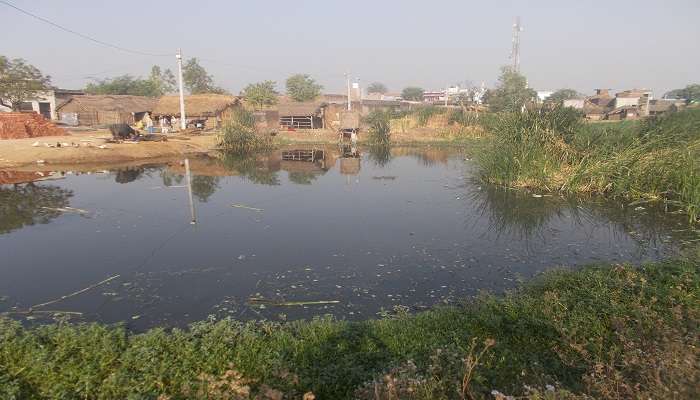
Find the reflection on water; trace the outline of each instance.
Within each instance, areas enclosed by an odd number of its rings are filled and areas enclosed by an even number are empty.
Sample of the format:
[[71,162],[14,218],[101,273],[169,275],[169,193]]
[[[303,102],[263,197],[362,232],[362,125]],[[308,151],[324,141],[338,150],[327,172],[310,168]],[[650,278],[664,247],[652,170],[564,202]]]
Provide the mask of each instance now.
[[[184,166],[180,160],[163,165],[122,168],[106,174],[66,175],[65,179],[1,187],[0,252],[5,255],[0,271],[0,311],[21,311],[119,274],[105,285],[52,305],[52,309],[83,313],[77,320],[124,321],[135,330],[161,324],[180,325],[209,316],[249,319],[306,318],[321,314],[333,314],[341,318],[369,318],[384,308],[402,304],[417,310],[473,295],[482,290],[500,291],[556,265],[574,266],[595,262],[639,261],[664,257],[692,236],[683,217],[590,200],[544,196],[482,185],[474,180],[474,167],[458,150],[439,148],[354,148],[335,147],[300,149],[291,147],[251,159],[225,155],[189,159],[198,225],[191,226]],[[67,206],[89,210],[91,219],[54,210]]]
[[115,182],[117,183],[124,184],[132,182],[140,178],[144,172],[144,168],[123,168],[125,169],[120,169],[115,172]]
[[39,185],[30,183],[24,185],[0,186],[0,234],[7,233],[20,228],[36,224],[46,224],[61,214],[57,209],[68,206],[72,192],[53,185]]

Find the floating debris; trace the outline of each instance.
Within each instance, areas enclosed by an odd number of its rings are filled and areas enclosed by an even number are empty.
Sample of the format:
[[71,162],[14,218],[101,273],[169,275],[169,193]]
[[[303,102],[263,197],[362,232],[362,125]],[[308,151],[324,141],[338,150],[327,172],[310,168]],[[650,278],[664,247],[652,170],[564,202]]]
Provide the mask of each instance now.
[[252,297],[248,299],[248,303],[252,305],[269,306],[298,306],[315,305],[334,304],[338,304],[341,302],[338,300],[326,300],[304,301],[276,301],[263,298],[258,298]]
[[241,204],[232,204],[232,207],[246,209],[258,212],[260,212],[264,211],[263,209],[252,207]]
[[65,213],[74,213],[84,215],[88,214],[90,213],[86,210],[70,207],[66,206],[68,207],[40,207],[43,209]]

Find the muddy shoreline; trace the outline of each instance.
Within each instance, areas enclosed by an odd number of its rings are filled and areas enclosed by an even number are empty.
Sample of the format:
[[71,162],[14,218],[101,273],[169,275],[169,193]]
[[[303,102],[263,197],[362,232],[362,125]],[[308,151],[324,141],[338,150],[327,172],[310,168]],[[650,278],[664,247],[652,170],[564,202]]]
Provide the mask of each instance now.
[[[0,170],[36,171],[46,169],[48,165],[53,170],[81,170],[85,171],[120,166],[126,166],[168,162],[185,156],[206,155],[216,151],[217,138],[215,132],[209,132],[199,135],[169,137],[167,142],[107,143],[111,136],[107,130],[92,130],[88,131],[70,131],[66,136],[59,136],[4,140],[0,140]],[[303,145],[329,145],[337,143],[337,134],[329,130],[316,130],[312,132],[281,132],[274,138],[278,146]],[[422,130],[413,132],[392,135],[392,145],[458,145],[461,144],[441,137],[433,130]]]

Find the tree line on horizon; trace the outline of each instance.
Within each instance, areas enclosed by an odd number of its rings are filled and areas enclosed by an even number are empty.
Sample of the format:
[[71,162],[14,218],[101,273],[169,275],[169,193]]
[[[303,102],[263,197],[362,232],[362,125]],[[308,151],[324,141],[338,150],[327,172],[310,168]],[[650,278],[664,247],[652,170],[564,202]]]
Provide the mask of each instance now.
[[[42,73],[39,69],[20,58],[13,59],[0,55],[0,105],[17,109],[23,101],[30,98],[33,92],[51,88],[51,77]],[[98,79],[85,85],[85,91],[90,94],[134,95],[152,97],[157,97],[177,91],[177,83],[174,73],[170,70],[154,65],[146,78],[126,74],[110,78]],[[508,67],[503,67],[497,85],[486,92],[484,101],[488,103],[492,111],[505,111],[519,109],[526,103],[536,99],[536,92],[527,86],[527,79],[521,74]],[[227,94],[226,90],[216,84],[213,77],[199,62],[198,58],[190,58],[183,64],[183,85],[190,94],[214,93]],[[320,96],[323,86],[308,74],[292,74],[285,82],[287,96],[297,102],[310,101]],[[241,92],[254,107],[262,108],[276,104],[280,93],[276,88],[277,82],[270,80],[248,84]],[[690,84],[685,87],[669,91],[663,96],[667,98],[684,99],[689,103],[700,103],[700,84]],[[576,90],[566,88],[555,91],[546,101],[553,104],[560,104],[565,100],[582,96]],[[425,92],[423,88],[415,86],[409,86],[402,89],[401,96],[404,100],[421,101]],[[368,93],[384,94],[388,92],[387,86],[380,82],[371,82],[366,89]]]

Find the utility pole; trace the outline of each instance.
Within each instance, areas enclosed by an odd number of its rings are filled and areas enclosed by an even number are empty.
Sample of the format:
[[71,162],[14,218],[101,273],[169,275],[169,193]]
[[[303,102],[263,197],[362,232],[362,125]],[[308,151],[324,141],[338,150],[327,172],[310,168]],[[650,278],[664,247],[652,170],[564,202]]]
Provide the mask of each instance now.
[[351,103],[351,92],[350,79],[350,75],[349,71],[345,74],[347,86],[347,110],[350,111],[351,111],[352,108]]
[[514,72],[520,72],[520,33],[524,29],[522,29],[520,17],[516,17],[515,24],[514,22],[513,26],[512,48],[510,57],[512,61],[512,67]]
[[187,128],[185,109],[184,94],[183,81],[182,60],[181,49],[178,49],[177,52],[176,57],[178,65],[179,90],[180,114],[180,119],[181,129],[184,130]]
[[449,106],[448,105],[449,91],[449,85],[446,86],[445,95],[445,107]]

